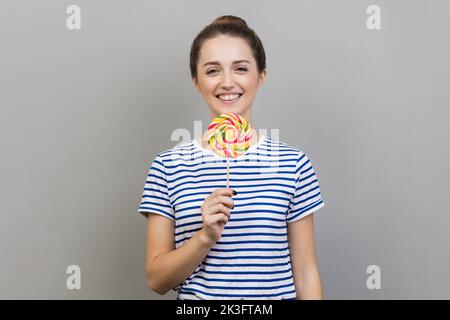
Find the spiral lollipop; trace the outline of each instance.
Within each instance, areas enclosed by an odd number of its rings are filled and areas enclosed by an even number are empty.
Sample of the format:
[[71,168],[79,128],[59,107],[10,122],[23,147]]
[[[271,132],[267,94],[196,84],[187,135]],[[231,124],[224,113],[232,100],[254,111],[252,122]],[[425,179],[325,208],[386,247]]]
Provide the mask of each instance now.
[[235,113],[224,113],[214,119],[213,120],[208,127],[208,143],[212,150],[220,156],[227,158],[227,175],[226,186],[229,187],[229,158],[235,158],[243,154],[249,149],[252,138],[252,132],[250,124],[242,117]]

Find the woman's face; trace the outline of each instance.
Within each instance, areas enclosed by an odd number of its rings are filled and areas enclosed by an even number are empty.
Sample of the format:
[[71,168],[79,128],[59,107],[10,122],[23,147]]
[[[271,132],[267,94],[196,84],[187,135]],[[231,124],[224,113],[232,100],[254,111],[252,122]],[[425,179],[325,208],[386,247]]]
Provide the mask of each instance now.
[[209,107],[212,113],[211,116],[214,117],[227,112],[234,112],[244,117],[245,119],[250,120],[251,116],[251,107],[255,97],[258,87],[264,83],[266,74],[265,70],[258,74],[257,65],[250,47],[244,39],[225,35],[221,35],[205,41],[202,46],[200,52],[197,67],[197,79],[193,79],[194,84],[203,96]]

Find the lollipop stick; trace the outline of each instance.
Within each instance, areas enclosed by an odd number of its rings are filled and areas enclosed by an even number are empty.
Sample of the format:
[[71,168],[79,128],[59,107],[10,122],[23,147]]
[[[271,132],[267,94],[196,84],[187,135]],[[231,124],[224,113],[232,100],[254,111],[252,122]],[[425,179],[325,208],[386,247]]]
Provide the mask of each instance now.
[[229,188],[229,159],[227,159],[227,175],[226,184],[226,188]]

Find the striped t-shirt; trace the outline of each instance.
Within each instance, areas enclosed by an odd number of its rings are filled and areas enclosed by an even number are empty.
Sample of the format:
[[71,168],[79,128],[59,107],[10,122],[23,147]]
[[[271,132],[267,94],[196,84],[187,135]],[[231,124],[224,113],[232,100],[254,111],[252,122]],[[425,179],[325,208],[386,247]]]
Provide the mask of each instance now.
[[[290,260],[290,255],[287,231],[287,223],[292,223],[310,214],[324,206],[317,178],[311,162],[305,153],[298,149],[261,134],[260,139],[238,158],[229,159],[229,187],[237,191],[237,195],[233,196],[234,208],[220,238],[210,250],[208,254],[189,277],[173,289],[178,292],[178,300],[243,299],[296,299],[296,294]],[[174,221],[175,229],[175,248],[180,247],[203,227],[201,210],[201,206],[206,197],[216,189],[226,187],[226,159],[203,147],[195,139],[158,153],[150,166],[138,212],[146,216],[150,212],[164,216]]]

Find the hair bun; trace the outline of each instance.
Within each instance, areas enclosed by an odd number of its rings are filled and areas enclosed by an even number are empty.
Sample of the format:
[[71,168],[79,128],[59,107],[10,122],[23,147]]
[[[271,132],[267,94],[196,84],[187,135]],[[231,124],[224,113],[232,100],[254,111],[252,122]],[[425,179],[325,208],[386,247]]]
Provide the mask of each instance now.
[[243,19],[236,16],[230,15],[223,15],[225,16],[221,16],[215,19],[211,24],[232,24],[239,25],[243,26],[248,27],[246,21]]

